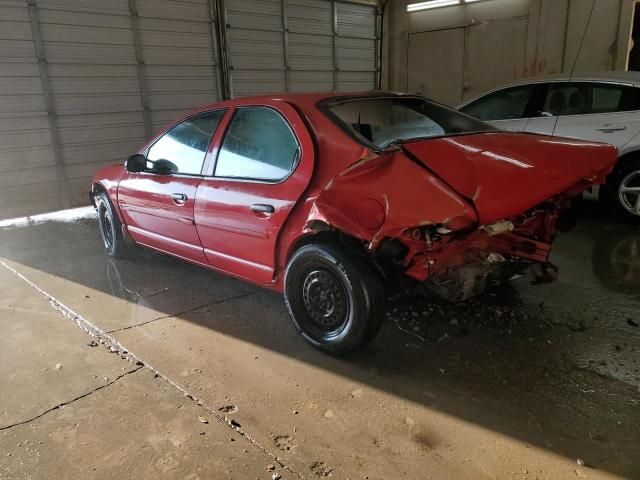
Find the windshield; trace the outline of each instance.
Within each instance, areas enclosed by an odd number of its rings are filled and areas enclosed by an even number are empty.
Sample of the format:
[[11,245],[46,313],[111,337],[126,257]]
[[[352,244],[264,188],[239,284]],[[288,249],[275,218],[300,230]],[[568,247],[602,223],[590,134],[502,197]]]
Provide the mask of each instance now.
[[419,138],[428,138],[488,131],[496,131],[495,127],[454,110],[418,97],[368,97],[370,98],[349,99],[331,104],[328,109],[339,121],[338,123],[360,139],[372,144],[378,149],[383,149],[391,144]]

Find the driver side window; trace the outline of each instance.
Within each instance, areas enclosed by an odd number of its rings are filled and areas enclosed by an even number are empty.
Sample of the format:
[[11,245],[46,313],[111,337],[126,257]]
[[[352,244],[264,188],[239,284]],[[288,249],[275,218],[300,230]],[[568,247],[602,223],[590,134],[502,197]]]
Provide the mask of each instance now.
[[162,163],[164,167],[168,167],[172,173],[200,175],[211,138],[224,114],[224,110],[216,110],[191,117],[176,125],[156,141],[150,148],[147,155],[147,159],[155,162]]

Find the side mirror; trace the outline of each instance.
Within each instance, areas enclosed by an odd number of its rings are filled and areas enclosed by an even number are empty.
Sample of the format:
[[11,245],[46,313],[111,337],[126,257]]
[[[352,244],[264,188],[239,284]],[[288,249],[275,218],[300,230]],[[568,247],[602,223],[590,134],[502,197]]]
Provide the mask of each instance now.
[[127,171],[134,173],[138,173],[147,170],[147,160],[145,156],[141,154],[134,154],[129,156],[125,163],[125,167]]
[[152,172],[162,175],[170,175],[178,172],[178,167],[173,163],[168,160],[164,159],[159,159],[152,162],[153,168]]

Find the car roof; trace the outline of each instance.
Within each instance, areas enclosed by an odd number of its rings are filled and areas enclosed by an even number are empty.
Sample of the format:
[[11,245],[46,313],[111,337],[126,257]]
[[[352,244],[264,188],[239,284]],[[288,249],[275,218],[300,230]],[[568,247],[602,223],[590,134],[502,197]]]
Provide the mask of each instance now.
[[298,105],[305,105],[314,104],[321,101],[334,99],[349,98],[385,97],[392,96],[402,97],[415,96],[400,92],[384,91],[376,90],[372,91],[346,92],[302,93],[288,93],[253,96],[242,97],[216,102],[201,106],[197,109],[206,109],[227,106],[244,105],[254,103],[260,103],[276,101],[282,101]]
[[570,81],[611,82],[625,83],[640,86],[640,72],[632,71],[602,71],[598,72],[580,72],[573,75],[567,74],[556,74],[532,77],[520,79],[504,86],[543,82],[558,81]]
[[489,90],[485,91],[480,94],[466,100],[456,107],[461,108],[478,99],[490,93],[514,86],[534,84],[538,83],[574,81],[579,82],[591,82],[614,83],[625,84],[640,87],[640,72],[632,71],[599,71],[597,72],[582,72],[576,73],[571,76],[569,73],[561,74],[554,74],[530,77],[522,78]]

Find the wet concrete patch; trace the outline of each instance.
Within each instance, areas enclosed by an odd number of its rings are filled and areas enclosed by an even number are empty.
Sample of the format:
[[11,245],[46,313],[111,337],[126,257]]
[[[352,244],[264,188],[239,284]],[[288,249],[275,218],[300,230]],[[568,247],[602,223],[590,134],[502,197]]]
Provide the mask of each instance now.
[[[104,330],[111,331],[145,323],[166,317],[205,307],[209,304],[261,290],[244,282],[203,269],[164,255],[141,249],[132,260],[118,260],[107,257],[101,250],[101,242],[95,220],[91,218],[84,218],[74,222],[47,222],[14,228],[1,229],[0,256],[37,284],[45,284],[49,293],[76,308],[81,309],[88,320],[98,322]],[[69,288],[70,281],[78,288]]]
[[[607,251],[599,241],[607,237],[614,248],[618,239],[638,232],[592,219],[559,240],[554,256],[561,269],[559,284],[534,287],[521,280],[461,305],[449,305],[402,297],[391,304],[382,332],[372,345],[347,361],[327,357],[306,346],[293,329],[280,296],[159,255],[146,253],[132,263],[106,263],[91,221],[72,226],[46,226],[34,233],[1,232],[0,255],[102,327],[131,349],[221,414],[238,423],[257,440],[310,479],[328,471],[337,479],[364,474],[372,478],[501,478],[510,477],[607,478],[609,472],[631,478],[640,476],[634,448],[640,442],[636,358],[637,329],[627,321],[636,319],[640,300],[632,288],[633,276],[612,284],[600,260],[619,265],[621,256]],[[41,237],[50,235],[75,246],[74,252],[54,248],[54,256],[44,255]]]

